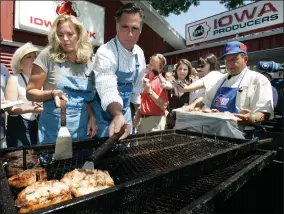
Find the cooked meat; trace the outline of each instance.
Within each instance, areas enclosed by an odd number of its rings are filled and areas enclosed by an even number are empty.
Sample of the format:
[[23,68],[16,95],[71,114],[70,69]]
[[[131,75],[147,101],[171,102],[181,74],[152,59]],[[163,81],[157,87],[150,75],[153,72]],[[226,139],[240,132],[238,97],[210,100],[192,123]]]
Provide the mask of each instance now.
[[[23,168],[23,156],[22,151],[17,151],[9,153],[2,157],[2,161],[7,163],[5,166],[7,172],[7,176],[9,177],[15,175],[16,175],[24,171]],[[27,150],[26,160],[27,166],[28,169],[32,168],[38,165],[39,165],[40,162],[38,156],[33,154],[34,153],[33,150]]]
[[47,178],[47,173],[45,169],[40,167],[40,168],[29,169],[22,172],[9,178],[8,181],[9,185],[14,187],[19,188],[26,187],[38,181],[41,181]]
[[20,208],[18,213],[24,213],[39,209],[48,206],[61,202],[68,200],[72,198],[69,186],[64,183],[57,180],[51,180],[49,181],[39,181],[27,187],[19,193],[15,202],[15,206]]
[[71,191],[74,196],[77,197],[91,193],[97,191],[114,186],[114,182],[107,171],[98,170],[96,169],[94,170],[76,169],[72,171],[65,174],[63,178],[61,180],[71,187]]
[[207,113],[216,113],[220,111],[216,109],[203,109],[201,110],[200,111],[200,112]]
[[112,186],[98,186],[94,187],[92,186],[88,186],[90,185],[86,183],[86,186],[82,186],[84,185],[83,183],[81,187],[80,187],[72,189],[72,193],[75,197],[79,197],[85,195],[95,192],[111,187]]
[[[16,151],[8,153],[2,157],[2,161],[5,162],[11,161],[12,160],[16,160],[20,158],[22,158],[23,154],[23,151],[21,150],[17,151]],[[28,155],[32,155],[34,154],[34,150],[26,150],[26,154]]]

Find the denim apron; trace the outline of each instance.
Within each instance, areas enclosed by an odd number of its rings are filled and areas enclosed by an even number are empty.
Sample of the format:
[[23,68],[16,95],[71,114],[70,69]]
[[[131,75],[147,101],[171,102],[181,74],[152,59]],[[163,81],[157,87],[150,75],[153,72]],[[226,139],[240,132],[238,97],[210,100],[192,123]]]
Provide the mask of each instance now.
[[244,76],[245,76],[246,70],[240,81],[238,85],[239,86],[235,88],[227,87],[222,87],[226,79],[222,82],[221,86],[219,87],[211,104],[211,109],[217,109],[221,112],[223,112],[227,111],[233,113],[239,113],[239,112],[236,106],[236,99],[239,88]]
[[[132,92],[136,81],[137,80],[139,68],[138,56],[136,53],[135,58],[136,63],[135,66],[135,71],[132,71],[127,73],[119,70],[119,53],[117,45],[117,38],[114,39],[115,44],[118,54],[118,62],[117,69],[115,73],[117,77],[117,82],[119,95],[120,95],[123,101],[123,107],[122,112],[127,122],[127,123],[131,125],[131,131],[132,129],[132,120],[130,104]],[[108,128],[113,118],[112,117],[109,113],[103,110],[101,106],[101,101],[99,96],[96,92],[94,102],[92,102],[93,109],[96,119],[98,127],[98,131],[96,136],[100,138],[108,136]]]
[[[87,108],[87,104],[92,101],[94,97],[93,88],[93,84],[91,78],[86,76],[86,71],[87,69],[86,64],[82,64],[82,70],[84,71],[85,77],[78,77],[67,75],[65,66],[59,63],[60,69],[60,74],[59,81],[56,87],[57,90],[60,90],[68,95],[68,103],[66,107],[66,125],[74,141],[85,140],[90,138],[87,136],[88,116]],[[39,121],[39,129],[38,133],[39,137],[39,144],[50,143],[55,143],[61,123],[60,120],[60,108],[56,107],[54,100],[48,100],[43,103],[43,111],[41,114]]]

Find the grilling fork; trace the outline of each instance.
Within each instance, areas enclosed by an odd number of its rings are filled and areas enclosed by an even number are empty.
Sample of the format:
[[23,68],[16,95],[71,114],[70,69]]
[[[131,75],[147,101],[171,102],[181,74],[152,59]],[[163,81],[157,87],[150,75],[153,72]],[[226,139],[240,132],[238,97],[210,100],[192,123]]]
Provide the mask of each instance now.
[[118,133],[115,133],[110,137],[100,146],[95,150],[94,149],[92,155],[88,157],[86,162],[84,163],[83,168],[83,169],[87,169],[94,170],[94,163],[110,149],[116,141],[120,140],[119,139],[124,133],[127,128],[128,125],[126,123],[120,130]]

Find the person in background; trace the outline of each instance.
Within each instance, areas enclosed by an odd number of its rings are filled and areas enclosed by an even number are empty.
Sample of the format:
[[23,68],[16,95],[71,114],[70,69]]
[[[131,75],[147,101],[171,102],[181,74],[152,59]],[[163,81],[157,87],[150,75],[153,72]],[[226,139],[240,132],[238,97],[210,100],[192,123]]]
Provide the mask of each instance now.
[[[204,78],[211,72],[215,72],[217,77],[221,75],[220,70],[220,65],[218,59],[214,54],[210,53],[205,56],[201,57],[198,61],[198,66],[201,72],[201,76]],[[197,108],[199,109],[203,107],[204,105],[202,102],[203,98],[204,100],[205,93],[205,89],[204,88],[197,90],[190,93],[189,101],[189,105],[184,107],[184,110],[188,111],[192,111],[196,109]]]
[[[164,81],[161,84],[160,79],[164,80],[161,72],[166,64],[166,58],[161,54],[154,54],[150,59],[149,67],[148,72],[144,79],[144,84],[143,82],[144,90],[141,96],[141,105],[140,109],[136,112],[135,117],[134,126],[137,130],[138,133],[148,133],[154,131],[160,131],[165,129],[166,121],[166,110],[168,103],[168,98],[167,91],[160,85],[164,83]],[[159,73],[159,77],[154,75],[153,69],[156,69]]]
[[[0,116],[0,148],[5,148],[7,147],[6,142],[6,115],[4,109],[1,109]],[[5,90],[8,80],[10,76],[10,74],[8,70],[5,65],[1,63],[1,80],[0,78],[1,84],[1,106],[4,102],[5,104]],[[1,36],[1,40],[2,42],[2,38]]]
[[127,3],[120,8],[116,13],[116,28],[117,36],[99,48],[96,54],[93,70],[95,74],[96,89],[97,93],[93,105],[98,126],[98,137],[112,136],[114,133],[118,133],[124,124],[129,124],[128,128],[120,139],[127,137],[132,131],[132,121],[130,103],[134,103],[136,110],[140,103],[140,94],[143,90],[142,80],[145,72],[146,64],[143,50],[136,44],[141,33],[144,20],[144,13],[140,7],[132,3]]
[[[193,83],[193,84],[182,89],[182,91],[189,91],[196,90],[201,88],[205,88],[206,98],[202,101],[211,109],[215,109],[221,112],[227,111],[233,113],[239,125],[247,125],[255,123],[259,123],[265,121],[273,116],[273,104],[272,89],[269,80],[259,73],[249,70],[247,66],[248,61],[247,46],[240,42],[234,41],[226,44],[223,49],[223,57],[225,60],[226,69],[228,73],[219,76],[219,78],[211,78],[211,73],[207,74],[210,78],[204,78]],[[243,126],[238,126],[241,130]]]
[[32,101],[37,102],[43,102],[43,111],[39,120],[39,144],[51,143],[55,143],[60,127],[60,114],[61,100],[67,102],[66,109],[66,125],[73,139],[77,141],[90,139],[95,135],[97,130],[96,121],[90,104],[93,100],[94,96],[94,77],[91,72],[92,66],[90,59],[92,52],[91,46],[88,41],[87,32],[83,26],[74,16],[68,15],[59,15],[54,22],[48,36],[49,44],[39,55],[35,61],[29,83],[27,89],[27,98]]
[[166,71],[164,76],[165,80],[171,82],[174,78],[173,76],[173,72],[171,71],[167,71],[167,73]]
[[31,102],[27,100],[26,95],[26,88],[31,75],[32,65],[40,50],[30,43],[27,43],[22,46],[16,50],[16,51],[13,55],[11,63],[12,70],[14,74],[9,79],[5,92],[5,96],[6,100],[13,101],[21,100],[24,101],[24,104],[19,105],[8,108],[7,133],[7,146],[10,147],[33,145],[37,144],[37,132],[38,126],[37,117],[42,111],[42,107],[40,104]]
[[[272,86],[273,99],[273,103],[274,109],[277,105],[278,101],[278,93],[275,87]],[[261,74],[265,76],[271,83],[273,79],[272,77],[269,73],[265,72],[261,72]]]
[[192,67],[192,71],[189,77],[190,81],[190,82],[194,82],[198,80],[199,79],[197,70],[196,69]]
[[[179,88],[181,87],[177,84],[173,84],[173,89],[172,87],[169,99],[168,111],[166,129],[171,129],[174,127],[176,118],[175,114],[176,113],[172,111],[177,108],[183,107],[184,105],[188,105],[189,99],[189,92],[180,92]],[[175,71],[174,69],[175,76],[174,74],[175,80],[174,82],[178,82],[184,85],[189,85],[192,83],[192,79],[190,79],[190,75],[194,75],[192,73],[192,66],[190,62],[186,59],[180,59],[177,64],[176,69]]]
[[175,80],[176,77],[175,74],[176,76],[177,63],[173,65],[173,73],[172,74]]

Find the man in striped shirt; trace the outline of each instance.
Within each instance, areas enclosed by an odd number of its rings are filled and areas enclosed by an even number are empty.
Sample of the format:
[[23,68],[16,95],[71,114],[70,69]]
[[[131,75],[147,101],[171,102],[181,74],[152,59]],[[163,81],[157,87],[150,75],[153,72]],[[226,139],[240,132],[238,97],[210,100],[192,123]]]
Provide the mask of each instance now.
[[122,6],[116,13],[116,26],[117,36],[99,48],[96,54],[94,62],[94,67],[96,90],[96,97],[93,103],[93,109],[96,117],[98,128],[97,138],[98,137],[112,136],[114,133],[118,133],[124,124],[130,124],[122,137],[122,139],[128,136],[132,130],[132,123],[130,106],[130,102],[136,105],[140,106],[140,94],[143,90],[142,81],[146,67],[146,64],[143,50],[136,44],[140,36],[144,19],[144,14],[141,8],[131,2]]

